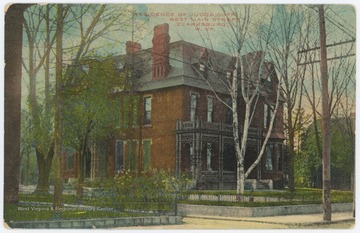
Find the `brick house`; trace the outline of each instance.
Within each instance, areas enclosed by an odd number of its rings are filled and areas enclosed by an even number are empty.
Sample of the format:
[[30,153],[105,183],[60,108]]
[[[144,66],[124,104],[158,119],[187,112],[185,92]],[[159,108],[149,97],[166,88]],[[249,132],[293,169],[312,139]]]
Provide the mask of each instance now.
[[[232,132],[232,112],[215,96],[214,90],[222,101],[230,103],[231,99],[228,92],[222,84],[220,79],[229,75],[234,66],[234,60],[231,56],[184,41],[170,42],[169,27],[167,23],[154,27],[153,47],[149,49],[142,49],[140,44],[133,42],[126,42],[126,55],[113,57],[114,65],[129,81],[131,88],[114,87],[113,96],[122,100],[122,110],[119,114],[119,121],[116,133],[107,141],[103,143],[106,155],[97,155],[91,169],[96,173],[106,170],[106,175],[111,177],[125,169],[133,171],[145,171],[149,169],[160,169],[169,170],[175,173],[186,173],[197,181],[198,188],[219,189],[236,188],[236,160]],[[275,101],[275,91],[278,80],[274,67],[271,62],[266,62],[263,69],[261,93],[257,102],[254,119],[250,127],[245,165],[246,169],[254,162],[266,134]],[[283,187],[284,162],[283,142],[284,138],[283,119],[283,102],[281,102],[277,113],[274,127],[263,158],[259,165],[253,171],[247,179],[266,180],[272,180],[275,187]],[[251,61],[254,65],[261,55],[261,51],[243,56],[243,61]],[[239,123],[243,123],[244,115],[244,104],[241,97],[239,103]],[[246,73],[251,76],[255,74]]]

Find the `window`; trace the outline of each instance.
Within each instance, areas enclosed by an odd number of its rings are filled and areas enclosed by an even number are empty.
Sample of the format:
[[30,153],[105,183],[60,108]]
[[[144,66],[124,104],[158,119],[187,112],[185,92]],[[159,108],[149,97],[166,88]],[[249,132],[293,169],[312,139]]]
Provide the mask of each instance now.
[[266,146],[266,158],[265,169],[268,171],[272,171],[273,169],[272,153],[272,150],[273,146],[274,145],[270,144]]
[[194,172],[194,157],[193,159],[194,155],[194,150],[193,145],[191,142],[189,145],[189,149],[190,165],[190,171],[193,172]]
[[139,96],[134,96],[132,99],[132,114],[133,126],[137,127],[139,124]]
[[231,78],[232,74],[230,71],[227,71],[226,73],[226,77],[227,79]]
[[[264,104],[264,127],[265,129],[268,128],[272,118],[273,118],[274,114],[274,105],[272,105]],[[275,120],[274,123],[275,125]]]
[[194,121],[196,120],[196,116],[197,102],[197,95],[195,94],[191,94],[191,98],[190,102],[191,100],[190,107],[190,121]]
[[[273,117],[274,113],[274,110],[275,106],[273,105],[272,104],[269,110],[270,114],[270,118],[269,123]],[[275,125],[275,120],[274,123]]]
[[224,171],[236,171],[237,169],[237,162],[236,158],[235,149],[233,144],[225,144],[224,148],[223,157],[223,165]]
[[266,104],[264,104],[264,128],[267,128],[268,126],[268,105]]
[[266,79],[270,84],[271,82],[271,77],[269,73],[267,74],[265,75],[267,75]]
[[144,171],[148,171],[150,169],[151,165],[151,140],[143,140],[143,159],[144,167]]
[[69,150],[66,154],[66,168],[67,170],[71,170],[75,167],[73,166],[74,164],[74,156],[72,155],[75,155],[71,152]]
[[213,98],[209,96],[207,98],[207,122],[211,122],[214,120],[212,119],[213,113]]
[[214,69],[214,65],[212,64],[214,64],[212,59],[209,57],[208,60],[208,67],[213,70]]
[[144,125],[150,125],[151,123],[151,97],[149,96],[144,98]]
[[226,103],[229,107],[230,105],[230,108],[226,107],[226,116],[225,123],[228,124],[232,124],[233,122],[232,104],[232,100],[228,98],[226,99],[225,100]]
[[212,154],[212,150],[211,146],[212,147],[211,143],[207,143],[206,147],[207,161],[206,159],[207,163],[207,169],[208,171],[212,171],[211,164]]
[[136,166],[137,150],[138,142],[134,140],[135,141],[129,141],[131,140],[127,141],[126,142],[126,148],[125,146],[126,152],[126,158],[125,162],[126,169],[132,171],[136,171]]
[[278,143],[277,146],[276,150],[277,149],[276,153],[277,159],[278,160],[277,163],[277,170],[282,171],[283,167],[282,154],[283,154],[282,149],[283,151],[282,147],[282,144]]
[[184,143],[182,144],[181,155],[180,154],[181,158],[180,168],[181,172],[185,173],[186,174],[193,174],[194,170],[194,160],[196,160],[192,157],[196,156],[194,154],[193,144],[191,142],[189,143]]
[[198,64],[198,69],[196,73],[196,74],[200,74],[200,76],[204,77],[202,78],[207,78],[208,74],[208,70],[205,64],[207,63],[203,63],[201,62],[199,63]]
[[129,127],[130,111],[131,107],[130,109],[130,97],[128,96],[126,96],[123,101],[123,114],[124,116],[122,120],[123,120],[124,128],[128,128]]
[[122,172],[123,168],[123,141],[119,140],[117,140],[116,143],[116,150],[115,169],[116,174],[118,174]]

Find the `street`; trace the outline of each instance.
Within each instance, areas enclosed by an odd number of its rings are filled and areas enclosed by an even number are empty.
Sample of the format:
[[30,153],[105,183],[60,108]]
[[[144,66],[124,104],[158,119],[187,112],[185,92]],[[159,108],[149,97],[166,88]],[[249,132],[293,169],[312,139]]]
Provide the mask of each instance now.
[[146,226],[126,227],[122,228],[122,227],[115,229],[175,229],[232,229],[279,229],[290,228],[285,225],[254,222],[237,221],[233,220],[207,219],[203,218],[184,217],[183,220],[184,223],[180,225],[172,225],[150,226]]

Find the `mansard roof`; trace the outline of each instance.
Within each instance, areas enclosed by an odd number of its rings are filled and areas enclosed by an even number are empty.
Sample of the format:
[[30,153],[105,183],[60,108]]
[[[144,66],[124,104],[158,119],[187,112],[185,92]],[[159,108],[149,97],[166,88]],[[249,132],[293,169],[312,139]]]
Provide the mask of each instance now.
[[[137,84],[138,91],[150,91],[165,88],[179,86],[188,86],[208,90],[214,90],[219,93],[229,94],[221,79],[225,79],[228,71],[233,72],[235,62],[235,58],[227,54],[215,51],[183,40],[169,43],[170,48],[169,59],[170,66],[169,71],[165,78],[158,80],[152,79],[152,55],[153,53],[152,48],[146,49],[111,58],[118,64],[119,69],[126,67],[134,69],[139,76],[137,79]],[[278,83],[274,65],[270,62],[264,63],[265,70],[262,77],[265,80],[267,75],[271,74],[271,79]],[[244,62],[250,59],[259,59],[258,55],[263,52],[257,52],[241,57]],[[201,62],[206,68],[206,74],[200,75],[199,65]],[[212,87],[207,84],[209,82]]]

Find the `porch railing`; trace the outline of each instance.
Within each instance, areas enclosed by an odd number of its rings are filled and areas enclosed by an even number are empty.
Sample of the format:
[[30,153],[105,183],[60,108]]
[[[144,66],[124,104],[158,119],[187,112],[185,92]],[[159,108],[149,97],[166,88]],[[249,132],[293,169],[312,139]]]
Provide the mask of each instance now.
[[[185,121],[179,120],[177,121],[176,130],[179,131],[193,131],[197,130],[208,131],[212,131],[228,133],[232,133],[233,128],[231,124],[220,123],[216,123],[201,121]],[[260,135],[261,135],[261,129],[259,128],[254,127],[250,127],[248,133],[249,131],[249,136],[256,137]],[[240,131],[244,130],[243,129],[241,125],[240,127]]]
[[224,180],[236,180],[236,172],[234,171],[222,171],[221,173],[218,171],[201,171],[201,176],[207,180],[214,180],[222,178],[220,179]]
[[222,172],[223,178],[223,180],[235,180],[236,178],[236,172],[234,171],[224,171]]
[[214,180],[219,178],[219,172],[217,171],[202,171],[201,174],[204,178],[205,176],[207,180],[210,179],[214,179]]

